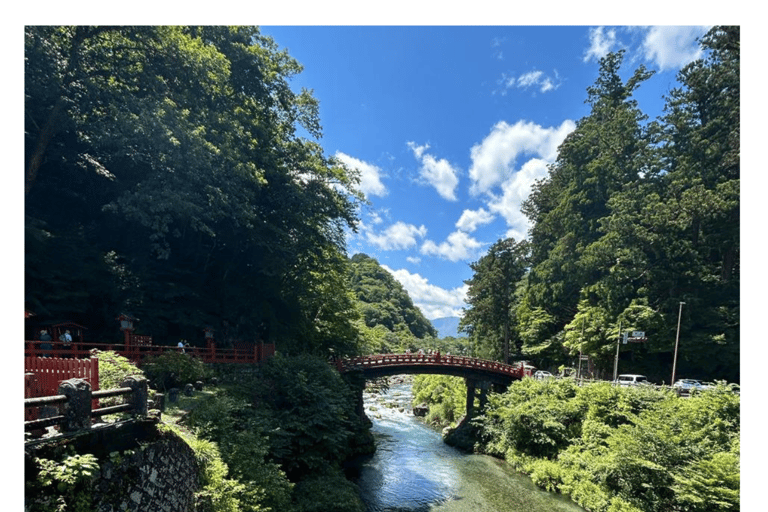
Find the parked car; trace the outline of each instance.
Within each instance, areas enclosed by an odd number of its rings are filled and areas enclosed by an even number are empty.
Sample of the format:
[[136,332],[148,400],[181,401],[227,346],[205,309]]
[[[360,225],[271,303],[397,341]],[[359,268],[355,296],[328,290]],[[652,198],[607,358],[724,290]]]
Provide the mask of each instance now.
[[639,385],[642,384],[649,384],[647,377],[643,375],[633,374],[621,374],[613,383],[622,387]]
[[550,372],[546,371],[543,371],[539,370],[534,373],[533,377],[536,379],[542,379],[553,378],[553,376]]
[[685,393],[689,394],[693,391],[701,391],[706,390],[711,388],[711,386],[694,379],[679,379],[673,384],[673,388],[679,393]]

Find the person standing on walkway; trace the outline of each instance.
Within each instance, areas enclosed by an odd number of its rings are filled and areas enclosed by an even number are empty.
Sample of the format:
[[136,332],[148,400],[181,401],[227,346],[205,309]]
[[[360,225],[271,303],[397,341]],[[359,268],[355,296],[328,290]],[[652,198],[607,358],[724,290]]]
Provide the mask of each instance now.
[[51,357],[52,345],[50,342],[52,341],[52,337],[48,334],[47,330],[44,329],[40,331],[39,337],[41,342],[40,348],[43,352],[43,357]]

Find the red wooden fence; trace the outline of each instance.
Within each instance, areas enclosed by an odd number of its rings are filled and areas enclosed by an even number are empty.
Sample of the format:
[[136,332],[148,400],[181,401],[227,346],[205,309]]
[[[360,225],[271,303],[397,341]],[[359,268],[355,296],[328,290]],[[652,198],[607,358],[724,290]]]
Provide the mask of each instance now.
[[25,374],[32,373],[35,377],[25,390],[25,398],[57,395],[60,382],[73,378],[80,378],[90,382],[92,391],[99,390],[98,358],[93,357],[88,359],[62,358],[47,357],[43,358],[33,357],[25,357]]
[[[92,391],[99,390],[99,372],[98,359],[94,357],[87,359],[68,359],[48,357],[44,358],[32,357],[25,357],[25,398],[32,398],[57,395],[59,386],[62,381],[74,378],[80,378],[90,382]],[[25,421],[29,421],[37,418],[38,412],[36,408],[25,409]],[[93,408],[98,407],[98,400],[94,400]]]

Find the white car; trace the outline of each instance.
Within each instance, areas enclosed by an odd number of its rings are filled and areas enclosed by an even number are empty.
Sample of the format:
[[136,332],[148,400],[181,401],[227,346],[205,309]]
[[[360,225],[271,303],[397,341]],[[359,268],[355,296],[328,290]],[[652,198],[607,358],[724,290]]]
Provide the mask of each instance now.
[[633,386],[643,384],[648,384],[647,377],[642,375],[634,374],[622,374],[614,381],[614,385],[618,385],[624,387],[629,386]]
[[673,388],[680,393],[689,393],[694,390],[699,391],[710,389],[712,387],[699,381],[694,379],[679,379],[674,383]]
[[543,371],[539,370],[534,373],[533,377],[536,379],[540,379],[540,380],[549,378],[553,378],[553,376],[550,372],[546,371]]

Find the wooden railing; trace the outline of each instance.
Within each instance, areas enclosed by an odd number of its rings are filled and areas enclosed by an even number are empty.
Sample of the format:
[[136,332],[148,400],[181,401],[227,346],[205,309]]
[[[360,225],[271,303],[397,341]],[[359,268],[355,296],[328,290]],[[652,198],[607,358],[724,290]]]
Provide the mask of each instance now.
[[[229,363],[252,364],[263,362],[275,353],[275,344],[259,343],[246,344],[233,348],[220,348],[211,342],[207,347],[186,347],[182,349],[176,346],[169,346],[145,344],[138,344],[127,347],[121,343],[72,343],[67,345],[58,341],[25,341],[25,357],[52,357],[65,359],[74,358],[90,358],[91,350],[114,351],[134,362],[139,363],[147,356],[159,355],[168,351],[181,352],[200,359],[206,363]],[[51,349],[44,349],[41,345],[49,345]]]

